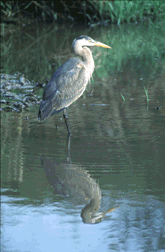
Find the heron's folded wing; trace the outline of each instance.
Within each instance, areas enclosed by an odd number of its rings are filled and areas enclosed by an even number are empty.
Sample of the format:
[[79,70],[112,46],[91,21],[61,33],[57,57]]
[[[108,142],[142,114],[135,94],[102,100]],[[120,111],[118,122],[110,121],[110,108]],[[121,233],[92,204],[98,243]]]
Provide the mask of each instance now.
[[87,81],[86,73],[86,69],[83,62],[81,60],[77,59],[71,62],[69,60],[62,65],[55,73],[50,80],[45,89],[43,99],[44,101],[48,101],[52,103],[52,109],[59,110],[65,107],[68,107],[71,103],[77,99],[78,99],[85,89],[88,79]]

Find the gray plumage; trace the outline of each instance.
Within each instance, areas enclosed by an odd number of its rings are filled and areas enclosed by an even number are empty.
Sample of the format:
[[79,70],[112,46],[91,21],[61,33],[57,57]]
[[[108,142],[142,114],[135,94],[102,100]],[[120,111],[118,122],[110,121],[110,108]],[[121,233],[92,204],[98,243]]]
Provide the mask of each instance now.
[[61,66],[55,72],[46,86],[44,91],[43,98],[41,102],[38,115],[38,119],[43,120],[52,115],[60,112],[65,109],[82,95],[85,89],[88,82],[92,76],[94,69],[94,61],[90,49],[83,46],[99,46],[103,47],[110,48],[109,46],[93,40],[93,39],[87,36],[81,36],[74,40],[72,46],[74,53],[82,58],[82,60],[78,58],[72,58],[68,60]]

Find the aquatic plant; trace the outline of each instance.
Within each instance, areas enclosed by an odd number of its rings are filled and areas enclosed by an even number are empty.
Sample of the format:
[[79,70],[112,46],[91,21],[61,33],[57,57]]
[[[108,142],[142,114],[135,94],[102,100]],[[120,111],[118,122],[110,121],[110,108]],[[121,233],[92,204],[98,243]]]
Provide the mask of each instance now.
[[148,91],[145,87],[144,85],[144,89],[146,96],[147,100],[147,104],[149,102]]

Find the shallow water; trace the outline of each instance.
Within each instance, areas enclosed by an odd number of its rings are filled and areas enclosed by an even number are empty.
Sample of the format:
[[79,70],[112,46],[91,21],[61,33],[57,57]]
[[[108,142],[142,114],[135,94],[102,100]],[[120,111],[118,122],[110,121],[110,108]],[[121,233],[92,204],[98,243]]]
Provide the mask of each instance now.
[[[165,143],[165,76],[161,61],[155,70],[153,66],[146,67],[145,62],[139,67],[132,61],[123,68],[121,73],[108,73],[108,77],[104,79],[95,77],[83,96],[68,108],[69,122],[72,134],[69,148],[66,129],[61,113],[51,117],[42,123],[37,121],[38,106],[30,108],[19,114],[15,112],[9,113],[1,113],[1,123],[2,187],[1,207],[2,211],[2,251],[18,252],[27,251],[64,251],[68,250],[75,251],[165,251],[165,177],[164,167],[165,159],[164,153]],[[145,92],[144,86],[148,89],[149,103]],[[113,211],[105,214],[109,209]],[[121,94],[125,97],[124,103]],[[97,225],[91,224],[95,222],[99,223]]]

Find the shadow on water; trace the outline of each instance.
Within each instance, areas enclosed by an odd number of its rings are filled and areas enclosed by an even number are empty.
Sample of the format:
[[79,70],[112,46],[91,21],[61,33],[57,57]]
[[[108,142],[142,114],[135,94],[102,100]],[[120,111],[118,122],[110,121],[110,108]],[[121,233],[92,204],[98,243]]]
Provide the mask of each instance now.
[[[2,217],[3,233],[2,241],[6,247],[5,251],[22,251],[26,243],[28,251],[35,251],[37,243],[41,252],[47,248],[51,248],[55,242],[60,244],[61,249],[65,250],[67,245],[62,241],[66,240],[73,251],[90,251],[89,244],[93,247],[97,246],[96,251],[100,251],[100,247],[104,247],[104,251],[119,250],[131,251],[135,248],[140,251],[146,248],[146,251],[163,250],[165,246],[165,217],[164,178],[163,174],[164,168],[163,135],[159,138],[164,123],[161,119],[161,114],[157,115],[155,131],[147,131],[147,127],[140,127],[134,117],[129,117],[128,122],[114,123],[121,120],[120,115],[116,118],[111,115],[114,121],[111,126],[111,130],[118,130],[108,136],[107,131],[108,124],[104,126],[101,111],[106,111],[106,106],[95,108],[95,113],[100,115],[100,121],[89,109],[88,114],[90,119],[85,127],[81,123],[82,118],[78,117],[76,122],[75,106],[70,108],[70,121],[74,133],[71,138],[70,153],[68,152],[66,143],[67,135],[64,122],[57,117],[40,124],[36,120],[36,109],[32,110],[30,120],[25,120],[26,113],[18,114],[3,114],[2,141],[2,205],[3,213]],[[107,210],[114,206],[121,206],[110,214],[104,215]],[[104,216],[104,220],[98,225],[82,225],[82,219],[85,223],[100,222]],[[59,122],[57,131],[54,126],[54,120]],[[82,104],[81,98],[77,104],[79,111]],[[81,117],[85,120],[88,115],[82,113]],[[151,118],[145,120],[147,124]],[[27,243],[27,239],[33,241]],[[134,131],[135,125],[138,130]],[[97,239],[99,243],[95,244]]]
[[42,161],[44,169],[46,173],[47,178],[51,185],[54,189],[54,193],[62,195],[70,199],[71,202],[77,205],[85,205],[81,212],[81,216],[84,223],[89,223],[93,224],[101,222],[106,213],[110,213],[117,208],[112,208],[105,212],[101,212],[97,213],[99,211],[101,200],[101,192],[100,188],[98,184],[94,179],[90,177],[89,173],[87,171],[77,164],[72,164],[70,154],[70,143],[71,137],[68,137],[68,141],[67,150],[68,154],[67,158],[67,162],[59,164],[50,157],[46,156],[42,157]]

